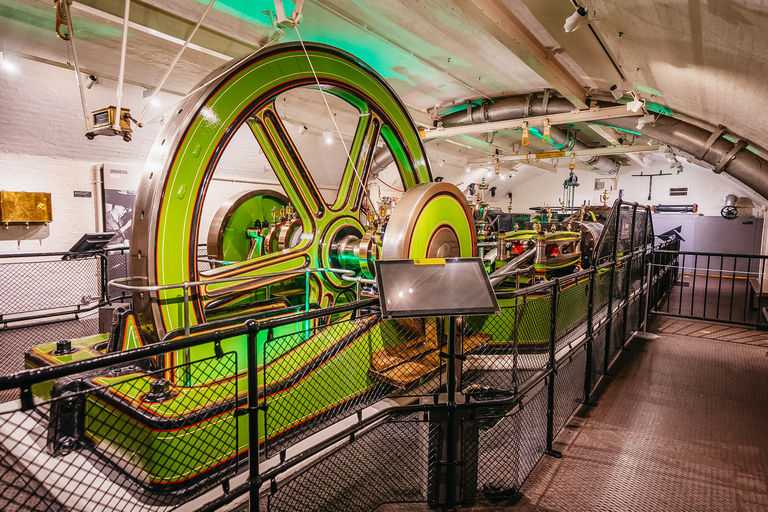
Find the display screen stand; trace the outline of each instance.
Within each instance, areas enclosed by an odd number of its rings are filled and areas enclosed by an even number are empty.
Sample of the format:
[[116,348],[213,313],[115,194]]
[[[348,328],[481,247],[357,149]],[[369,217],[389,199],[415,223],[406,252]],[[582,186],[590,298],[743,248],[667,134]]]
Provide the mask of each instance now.
[[383,318],[393,318],[498,314],[500,309],[481,258],[458,258],[444,259],[434,258],[417,260],[378,260],[375,264]]

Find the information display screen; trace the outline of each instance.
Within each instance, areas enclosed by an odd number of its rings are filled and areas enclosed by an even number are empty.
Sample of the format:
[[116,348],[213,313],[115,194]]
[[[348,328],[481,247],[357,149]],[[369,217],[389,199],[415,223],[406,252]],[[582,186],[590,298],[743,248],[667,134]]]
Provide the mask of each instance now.
[[463,258],[441,259],[434,258],[419,260],[376,260],[376,272],[383,318],[434,316],[452,316],[476,314],[495,314],[499,312],[499,306],[481,258]]

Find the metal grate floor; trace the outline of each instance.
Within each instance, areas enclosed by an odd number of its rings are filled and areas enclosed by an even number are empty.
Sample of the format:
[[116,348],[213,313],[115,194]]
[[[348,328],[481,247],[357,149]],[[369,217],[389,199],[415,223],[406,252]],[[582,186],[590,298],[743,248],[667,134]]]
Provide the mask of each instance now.
[[[731,344],[728,336],[713,338],[714,331],[725,333],[721,325],[685,320],[687,325],[655,322],[661,339],[647,342],[636,340],[612,372],[616,375],[599,399],[598,407],[579,410],[556,440],[555,449],[563,451],[563,459],[543,458],[522,488],[523,498],[511,511],[763,511],[768,510],[768,385],[768,358],[764,347],[751,345],[746,332],[733,333],[740,339]],[[762,333],[751,331],[753,337]]]

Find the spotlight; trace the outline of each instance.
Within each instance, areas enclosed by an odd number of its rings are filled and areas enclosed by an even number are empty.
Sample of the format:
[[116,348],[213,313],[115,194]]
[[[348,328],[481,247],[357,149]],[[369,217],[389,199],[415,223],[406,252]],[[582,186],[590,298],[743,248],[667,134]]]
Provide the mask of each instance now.
[[99,79],[97,76],[93,75],[89,75],[86,79],[85,84],[86,89],[91,89],[95,84],[99,83]]
[[486,175],[489,177],[492,176],[492,172],[491,171],[487,171]]
[[299,130],[299,134],[302,135],[308,131],[308,129],[306,125],[302,125]]
[[564,29],[566,33],[574,32],[576,30],[582,25],[587,18],[588,12],[584,7],[578,7],[574,13],[567,18],[564,25]]
[[333,133],[329,131],[326,131],[322,133],[326,144],[329,145],[333,143]]
[[638,119],[637,126],[636,128],[639,130],[643,128],[645,124],[652,124],[655,120],[655,118],[653,114],[650,114],[643,116]]
[[619,100],[623,97],[623,93],[620,89],[619,84],[615,84],[610,87],[610,91],[615,100]]
[[626,104],[627,110],[635,113],[639,112],[641,108],[643,108],[645,104],[644,100],[638,98],[636,94],[632,91],[630,91],[631,96],[634,99]]
[[438,165],[439,167],[443,167],[445,164],[446,162],[443,158]]
[[471,166],[469,165],[468,164],[465,168],[465,172],[468,173],[471,171]]
[[17,70],[17,66],[12,62],[8,60],[2,52],[0,52],[0,69],[1,69],[10,73],[14,73]]

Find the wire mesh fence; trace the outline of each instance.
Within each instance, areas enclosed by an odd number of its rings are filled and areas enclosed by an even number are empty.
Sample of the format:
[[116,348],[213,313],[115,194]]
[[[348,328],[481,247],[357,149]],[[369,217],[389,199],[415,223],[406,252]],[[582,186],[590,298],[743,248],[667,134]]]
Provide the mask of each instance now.
[[138,365],[118,367],[98,374],[80,375],[40,383],[33,387],[37,402],[26,407],[6,407],[0,415],[0,479],[5,485],[0,493],[0,511],[60,510],[73,511],[172,511],[222,478],[233,475],[237,467],[239,449],[236,411],[238,388],[236,353],[232,352],[190,363],[195,372],[211,376],[230,375],[205,389],[173,386],[165,379],[176,367],[147,372]]
[[354,441],[345,443],[310,467],[276,480],[267,492],[263,509],[274,512],[287,511],[373,510],[385,503],[427,502],[430,485],[428,469],[437,463],[437,441],[439,434],[434,424],[427,421],[419,413],[395,416],[355,436]]
[[[1,261],[0,266],[0,325],[12,319],[20,317],[29,317],[31,313],[75,311],[99,304],[101,300],[102,281],[101,276],[101,257],[97,255],[83,258],[62,260],[60,256],[55,258],[47,257],[37,258],[33,261]],[[45,280],[39,277],[46,276]]]
[[[644,318],[643,299],[648,289],[655,305],[674,283],[672,266],[653,272],[650,283],[646,282],[644,261],[650,249],[647,211],[620,204],[605,229],[619,239],[603,243],[603,266],[499,296],[500,315],[452,318],[381,319],[377,313],[360,314],[361,305],[338,306],[333,315],[313,310],[287,318],[255,321],[120,353],[104,355],[104,365],[93,362],[86,373],[57,374],[56,382],[37,380],[32,388],[0,377],[0,388],[15,392],[21,399],[0,415],[0,481],[7,482],[0,496],[1,510],[73,510],[170,511],[203,494],[199,511],[215,510],[246,492],[262,510],[372,510],[385,504],[419,502],[446,508],[479,500],[496,501],[514,496],[542,455],[555,455],[552,441],[581,403],[588,402],[597,382]],[[206,345],[217,356],[191,360],[186,349]],[[107,275],[119,273],[128,260],[122,255],[106,261]],[[194,385],[176,377],[187,372],[206,385]],[[31,404],[29,392],[52,400]],[[229,480],[244,482],[230,492]],[[239,348],[223,353],[221,346]]]

